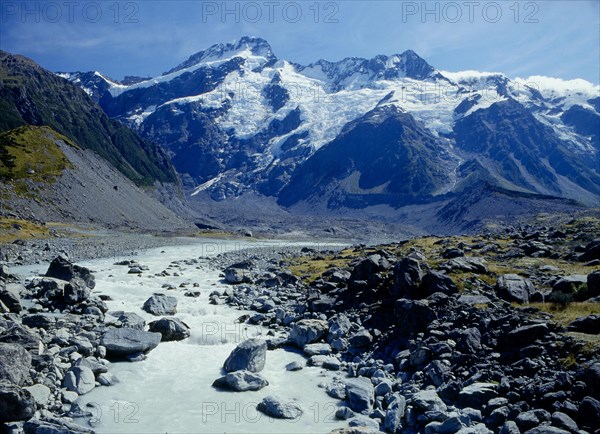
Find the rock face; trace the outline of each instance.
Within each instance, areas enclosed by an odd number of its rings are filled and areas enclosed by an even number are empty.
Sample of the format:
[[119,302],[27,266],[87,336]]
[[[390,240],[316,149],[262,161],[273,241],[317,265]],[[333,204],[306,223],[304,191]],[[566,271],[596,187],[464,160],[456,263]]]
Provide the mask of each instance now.
[[0,343],[0,380],[6,380],[17,385],[22,385],[30,375],[29,371],[32,359],[29,353],[25,348],[18,344]]
[[301,416],[303,412],[299,405],[292,401],[288,401],[272,396],[266,396],[257,406],[257,410],[269,416],[280,419],[295,419]]
[[256,339],[251,339],[243,342],[236,347],[225,361],[223,367],[228,372],[232,372],[242,370],[246,370],[252,372],[259,372],[264,368],[266,360],[267,342]]
[[306,345],[317,341],[326,335],[328,328],[328,323],[322,320],[307,319],[301,320],[294,324],[290,332],[289,339],[290,341],[302,349]]
[[346,395],[351,409],[359,413],[365,411],[369,411],[373,408],[374,400],[374,389],[372,384],[367,378],[354,378],[346,381]]
[[515,274],[506,274],[498,277],[496,284],[496,291],[498,296],[503,299],[510,302],[515,302],[523,304],[528,303],[530,298],[530,295],[533,291],[533,286],[530,281]]
[[162,294],[155,294],[145,301],[143,306],[143,310],[147,312],[156,316],[174,315],[177,311],[177,300],[175,297]]
[[95,388],[95,377],[93,372],[90,368],[83,366],[75,366],[66,373],[63,382],[64,386],[67,390],[75,392],[80,395],[86,394]]
[[122,357],[133,354],[147,352],[155,348],[160,342],[162,337],[160,333],[147,332],[131,328],[126,327],[117,329],[109,329],[104,335],[101,340],[101,345],[105,347],[107,351],[107,355],[117,357]]
[[245,370],[241,370],[229,373],[224,376],[219,378],[213,382],[213,387],[233,390],[236,391],[254,391],[262,389],[269,384],[265,378],[258,374]]
[[155,321],[149,323],[149,332],[160,333],[162,336],[162,341],[176,341],[185,339],[190,336],[190,328],[180,320],[176,318],[162,318],[162,319]]
[[46,273],[46,277],[50,277],[69,282],[70,281],[75,278],[79,278],[83,280],[89,288],[93,289],[95,286],[95,279],[90,270],[84,267],[71,263],[68,259],[63,256],[57,256],[51,263]]
[[8,422],[25,420],[30,418],[34,415],[36,408],[36,404],[34,399],[28,391],[10,383],[5,381],[0,381],[0,422]]

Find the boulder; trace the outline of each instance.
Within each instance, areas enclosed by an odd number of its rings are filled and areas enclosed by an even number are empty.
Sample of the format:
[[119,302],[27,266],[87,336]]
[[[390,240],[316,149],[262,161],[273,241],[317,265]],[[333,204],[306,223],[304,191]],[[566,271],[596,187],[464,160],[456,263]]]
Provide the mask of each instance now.
[[516,274],[506,274],[498,277],[496,284],[496,292],[499,297],[510,302],[515,302],[523,304],[529,303],[530,297],[534,290],[533,286],[530,281]]
[[316,343],[312,344],[308,344],[304,346],[303,351],[306,355],[310,356],[317,355],[327,355],[331,354],[332,349],[330,345],[325,343]]
[[306,345],[317,341],[324,337],[328,329],[328,324],[326,321],[313,319],[304,319],[295,323],[290,331],[289,340],[302,349]]
[[356,415],[348,421],[348,425],[351,427],[361,427],[377,431],[379,431],[379,423],[375,420],[367,416],[363,415]]
[[395,297],[416,298],[423,298],[422,294],[419,294],[419,287],[421,284],[424,273],[422,269],[420,260],[410,257],[405,257],[394,266],[394,281],[393,294]]
[[357,348],[364,348],[369,346],[372,344],[373,338],[371,334],[370,334],[368,330],[363,328],[349,338],[349,343],[352,347]]
[[16,313],[20,313],[22,307],[20,301],[20,293],[24,291],[25,289],[23,285],[11,283],[7,283],[4,288],[0,286],[0,302],[4,304],[8,308],[9,312]]
[[570,434],[570,432],[553,426],[545,425],[541,425],[534,428],[528,430],[523,433],[524,434]]
[[28,391],[6,381],[0,381],[0,423],[5,422],[9,422],[25,420],[31,418],[34,414],[36,410],[36,404],[34,399]]
[[251,283],[252,280],[249,271],[245,269],[231,267],[224,270],[225,278],[225,282],[229,284]]
[[116,317],[118,322],[120,323],[119,327],[127,327],[136,329],[140,330],[144,330],[146,325],[146,321],[140,316],[135,313],[131,312],[125,312],[119,311],[121,312],[116,312],[110,314]]
[[63,294],[65,303],[69,305],[75,305],[85,301],[89,298],[91,292],[86,283],[83,279],[79,278],[73,278],[69,283],[65,285]]
[[600,296],[600,270],[587,274],[587,297],[591,298]]
[[497,385],[492,383],[483,383],[477,382],[463,388],[459,393],[458,402],[459,406],[464,407],[469,407],[478,409],[485,405],[490,400],[498,396],[497,390]]
[[10,324],[6,330],[0,329],[0,342],[17,344],[23,346],[26,350],[31,351],[37,354],[41,351],[42,345],[40,336],[36,333],[16,323],[8,323]]
[[28,351],[22,346],[18,344],[0,343],[0,380],[6,380],[17,385],[23,385],[30,376],[29,370],[31,366],[32,359]]
[[229,373],[224,376],[219,378],[213,382],[213,387],[238,391],[254,391],[262,389],[269,384],[267,380],[259,374],[244,370],[241,370]]
[[438,395],[435,390],[430,389],[426,389],[418,392],[413,395],[410,401],[411,404],[422,412],[444,412],[448,409],[446,405]]
[[163,294],[154,294],[145,302],[143,306],[143,310],[153,315],[157,316],[174,315],[177,311],[177,298],[172,296],[168,296]]
[[36,313],[34,314],[27,314],[22,317],[22,323],[27,326],[31,328],[39,328],[48,329],[52,327],[56,324],[57,320],[57,315],[50,313]]
[[474,354],[482,348],[481,341],[481,332],[476,327],[471,327],[459,332],[458,349],[465,353]]
[[540,324],[534,324],[520,327],[511,331],[506,335],[503,343],[505,347],[519,348],[528,345],[550,333],[548,327],[544,322]]
[[389,265],[386,259],[381,257],[381,255],[377,254],[373,254],[359,261],[357,265],[353,269],[350,276],[350,280],[355,281],[367,281],[371,275],[377,273],[386,269]]
[[589,396],[583,398],[579,407],[577,418],[578,424],[581,429],[588,430],[596,430],[600,425],[600,401],[597,400]]
[[591,261],[596,259],[600,259],[600,240],[594,240],[586,245],[583,253],[579,257],[579,261],[586,262]]
[[572,418],[566,414],[562,412],[557,411],[551,414],[551,418],[552,424],[557,427],[568,431],[572,433],[578,433],[579,429],[576,422]]
[[94,389],[95,385],[95,378],[94,374],[90,368],[83,366],[76,366],[67,371],[63,380],[63,384],[66,389],[70,391],[75,392],[79,395],[82,395],[87,393]]
[[90,428],[76,424],[64,418],[52,418],[49,420],[34,419],[27,421],[24,425],[24,430],[25,434],[95,434],[94,430]]
[[357,378],[352,378],[345,381],[346,389],[346,394],[350,408],[354,411],[359,413],[372,410],[374,402],[374,389],[371,381],[362,377]]
[[95,279],[90,270],[84,267],[71,263],[68,259],[63,256],[57,256],[51,263],[45,275],[45,276],[69,282],[75,278],[79,278],[83,280],[89,288],[93,289],[95,286]]
[[600,315],[590,315],[585,317],[579,318],[575,320],[569,324],[568,329],[571,331],[595,335],[600,334]]
[[398,393],[393,396],[395,398],[388,406],[384,420],[384,426],[387,432],[392,433],[398,433],[402,432],[402,419],[403,419],[406,407],[406,398]]
[[242,370],[246,370],[252,372],[259,372],[264,368],[266,360],[267,344],[266,342],[258,339],[249,339],[238,345],[231,353],[224,363],[223,368],[228,372],[232,372]]
[[300,406],[293,401],[287,401],[271,395],[269,395],[262,399],[260,403],[257,406],[257,410],[271,417],[281,419],[295,419],[301,416],[303,412]]
[[552,287],[552,294],[560,293],[565,294],[572,294],[576,300],[580,301],[587,298],[587,291],[581,291],[582,287],[587,286],[587,275],[571,275],[563,277],[556,281]]
[[126,327],[122,328],[113,328],[108,330],[101,339],[101,345],[106,347],[107,356],[122,357],[138,353],[145,353],[155,348],[160,342],[162,338],[161,333],[154,333]]
[[34,399],[37,405],[41,407],[47,404],[51,396],[51,392],[50,388],[42,384],[37,384],[27,387],[23,388],[28,391]]
[[449,271],[453,271],[470,272],[480,274],[487,274],[488,271],[483,258],[471,257],[457,257],[451,259],[442,266]]
[[399,332],[404,335],[408,336],[425,330],[430,323],[436,318],[435,312],[431,309],[426,301],[419,300],[415,301],[404,299],[400,299],[396,302],[395,307],[396,320],[399,327]]
[[177,341],[185,339],[190,336],[190,328],[180,320],[176,318],[171,317],[169,318],[163,318],[149,323],[149,331],[162,334],[162,342],[169,341]]
[[443,273],[435,271],[431,271],[423,277],[421,286],[425,297],[435,293],[443,293],[447,295],[451,295],[455,294],[459,292],[458,288],[452,279],[447,275]]

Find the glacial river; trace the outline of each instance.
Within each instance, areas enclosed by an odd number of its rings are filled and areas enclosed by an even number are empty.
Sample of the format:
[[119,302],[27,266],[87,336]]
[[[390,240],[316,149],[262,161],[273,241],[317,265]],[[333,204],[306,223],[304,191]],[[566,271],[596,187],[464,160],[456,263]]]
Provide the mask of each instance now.
[[[205,240],[191,245],[167,247],[143,251],[135,256],[102,259],[80,262],[94,271],[96,282],[94,293],[108,295],[113,299],[107,302],[110,310],[135,312],[149,322],[157,318],[141,310],[144,301],[154,293],[164,293],[178,298],[177,316],[191,328],[191,337],[182,341],[161,343],[144,361],[111,363],[109,372],[118,378],[119,383],[109,387],[97,387],[78,401],[84,409],[89,402],[94,413],[93,428],[100,433],[326,433],[336,428],[346,426],[346,422],[337,421],[333,415],[341,402],[329,397],[319,383],[329,383],[338,374],[315,367],[306,367],[300,371],[290,372],[285,369],[287,363],[306,360],[302,354],[281,349],[267,352],[266,367],[261,373],[270,383],[260,391],[232,392],[217,390],[210,385],[222,374],[221,365],[237,344],[246,339],[266,334],[267,330],[253,325],[238,324],[235,320],[247,312],[224,305],[209,305],[209,294],[215,290],[222,292],[229,286],[221,282],[220,270],[211,268],[205,258],[224,252],[256,246],[254,242]],[[298,420],[275,420],[256,411],[256,404],[265,396],[270,394],[286,399],[295,400],[305,412]],[[115,260],[134,259],[150,268],[140,276],[128,274],[128,267],[113,265]],[[21,274],[45,272],[46,265],[14,269]],[[170,262],[195,258],[199,263],[169,269]],[[184,297],[185,290],[200,290],[199,298]],[[260,241],[261,246],[275,247],[284,243]],[[176,291],[162,288],[163,284],[175,285]],[[171,276],[154,276],[166,269]],[[187,288],[178,288],[183,283]]]

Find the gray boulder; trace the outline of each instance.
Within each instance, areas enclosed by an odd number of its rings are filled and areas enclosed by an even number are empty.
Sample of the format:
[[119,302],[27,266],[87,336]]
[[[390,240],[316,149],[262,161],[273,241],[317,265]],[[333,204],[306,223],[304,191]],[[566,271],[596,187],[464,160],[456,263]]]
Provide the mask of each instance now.
[[107,356],[122,357],[138,353],[145,353],[155,348],[160,342],[162,338],[161,333],[154,333],[126,327],[122,328],[118,328],[109,329],[104,335],[101,340],[101,345],[107,348]]
[[75,278],[79,278],[83,280],[89,288],[93,289],[95,286],[95,279],[90,270],[84,267],[71,263],[68,259],[63,256],[57,256],[51,263],[45,275],[45,276],[69,282]]
[[556,281],[552,287],[552,294],[558,293],[569,294],[573,294],[575,299],[579,300],[583,300],[587,294],[582,293],[578,295],[578,289],[584,287],[582,286],[587,285],[587,275],[581,275],[572,275],[563,277]]
[[136,329],[140,330],[144,330],[146,322],[143,318],[135,313],[131,312],[125,312],[119,311],[121,312],[116,312],[110,314],[116,317],[120,327],[127,327]]
[[224,363],[223,368],[228,372],[232,372],[242,370],[246,370],[252,372],[259,372],[264,368],[266,360],[266,354],[268,346],[266,342],[258,339],[250,339],[241,343],[233,350]]
[[172,296],[168,296],[163,294],[154,294],[145,302],[143,306],[143,310],[153,315],[157,316],[174,315],[177,311],[177,298]]
[[399,326],[399,332],[405,335],[409,335],[421,332],[436,318],[435,312],[431,309],[426,301],[416,300],[399,299],[395,305],[395,311],[397,323]]
[[22,286],[24,285],[9,283],[4,287],[0,287],[0,302],[4,304],[8,308],[9,312],[15,313],[19,313],[22,308],[20,301],[20,293],[26,289]]
[[254,391],[262,389],[269,384],[267,380],[259,374],[244,370],[241,370],[229,373],[224,376],[219,378],[213,382],[213,387],[238,391]]
[[306,355],[310,356],[317,355],[327,355],[331,354],[332,349],[330,345],[325,343],[316,343],[312,344],[308,344],[304,346],[303,351]]
[[587,274],[587,297],[591,298],[600,296],[600,270]]
[[281,419],[295,419],[301,416],[303,412],[302,408],[298,404],[293,401],[287,401],[271,395],[264,397],[257,406],[257,410],[271,417]]
[[67,371],[63,380],[63,384],[66,389],[70,391],[75,392],[80,395],[86,394],[95,388],[95,378],[94,374],[90,368],[83,366],[76,366]]
[[190,328],[180,320],[176,318],[171,317],[169,318],[163,318],[149,323],[149,331],[151,332],[160,333],[162,337],[162,341],[177,341],[185,339],[190,336]]
[[35,384],[35,385],[23,388],[31,394],[35,401],[38,406],[43,406],[47,404],[51,395],[51,391],[50,388],[42,384]]
[[36,404],[34,399],[28,391],[6,381],[0,381],[0,423],[25,420],[31,418],[34,414],[36,410]]
[[388,406],[384,420],[384,426],[387,432],[394,433],[398,433],[402,432],[402,420],[404,416],[406,407],[406,398],[399,394],[393,395],[393,400]]
[[350,408],[356,412],[360,413],[364,411],[368,411],[372,410],[374,402],[374,389],[371,381],[362,377],[349,379],[345,382],[346,388],[346,394]]
[[411,404],[422,412],[444,412],[448,409],[446,405],[438,395],[435,390],[430,389],[426,389],[418,392],[413,395],[410,401]]
[[225,282],[229,284],[251,283],[251,277],[249,271],[244,269],[231,267],[224,270],[225,275]]
[[22,345],[7,343],[0,343],[0,380],[6,380],[17,385],[23,385],[30,375],[29,370],[31,366],[32,359],[28,351]]
[[315,342],[322,338],[327,332],[328,328],[328,324],[326,321],[313,319],[303,319],[294,324],[290,332],[289,340],[296,345],[301,348],[308,344]]
[[490,400],[498,396],[497,390],[497,385],[492,383],[481,383],[477,382],[463,388],[459,394],[458,404],[462,407],[469,407],[477,409],[481,408],[484,405]]
[[496,292],[499,297],[510,302],[515,302],[523,304],[529,303],[530,296],[534,290],[533,286],[530,281],[516,274],[506,274],[498,277],[496,284]]

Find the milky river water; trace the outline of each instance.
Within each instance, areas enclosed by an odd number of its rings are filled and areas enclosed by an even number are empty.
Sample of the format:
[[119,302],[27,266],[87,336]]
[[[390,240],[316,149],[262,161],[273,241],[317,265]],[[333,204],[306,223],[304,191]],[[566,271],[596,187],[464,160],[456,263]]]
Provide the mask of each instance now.
[[[268,330],[253,325],[239,324],[235,320],[247,312],[224,305],[209,305],[209,295],[213,290],[223,291],[229,286],[221,282],[220,271],[209,266],[206,257],[257,245],[248,241],[203,240],[190,245],[165,247],[141,252],[135,256],[101,259],[79,262],[93,270],[96,280],[95,294],[109,295],[113,300],[107,302],[110,310],[135,312],[149,322],[158,318],[141,310],[144,301],[154,293],[164,293],[178,298],[177,316],[191,328],[191,336],[183,341],[162,343],[149,353],[146,360],[134,363],[126,362],[112,363],[109,372],[118,378],[119,383],[109,387],[98,387],[78,399],[79,405],[94,412],[93,428],[100,433],[326,433],[347,423],[335,420],[334,413],[341,402],[328,396],[318,383],[329,383],[338,374],[315,367],[306,367],[300,371],[288,372],[284,366],[293,361],[306,361],[301,353],[280,349],[267,352],[266,366],[261,373],[270,383],[260,391],[232,392],[217,390],[210,385],[222,374],[222,363],[239,342],[255,336],[264,336]],[[276,420],[256,411],[256,404],[267,394],[298,402],[304,412],[298,420]],[[134,259],[150,268],[140,276],[128,274],[128,267],[113,265],[115,260]],[[46,265],[14,269],[21,274],[45,272]],[[180,264],[180,268],[169,267],[171,262],[195,258],[199,263],[190,265]],[[200,290],[199,298],[184,297],[185,290]],[[284,243],[260,242],[261,246],[270,246],[275,249]],[[154,276],[166,269],[171,276]],[[176,286],[176,290],[161,288],[165,284]],[[188,287],[178,288],[183,283]]]

